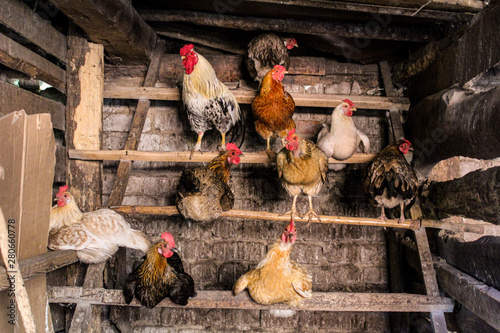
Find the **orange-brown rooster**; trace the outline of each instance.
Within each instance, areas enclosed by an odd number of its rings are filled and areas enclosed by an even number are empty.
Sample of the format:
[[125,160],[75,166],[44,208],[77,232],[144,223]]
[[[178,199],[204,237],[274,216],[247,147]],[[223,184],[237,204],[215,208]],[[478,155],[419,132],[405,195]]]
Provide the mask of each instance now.
[[[258,303],[268,305],[268,304],[285,303],[292,306],[297,306],[303,298],[310,298],[312,295],[312,278],[305,268],[295,262],[290,260],[290,253],[297,236],[296,229],[292,218],[290,223],[283,232],[280,239],[271,247],[266,256],[259,264],[256,269],[248,272],[239,278],[233,287],[233,293],[236,295],[247,288],[252,299]],[[274,315],[286,315],[282,312],[278,312]]]
[[287,71],[291,62],[287,51],[299,46],[294,38],[281,38],[272,33],[264,33],[252,39],[249,44],[246,56],[246,63],[248,71],[251,77],[255,79],[256,81],[261,82],[267,73],[276,65],[282,65]]
[[197,142],[193,150],[196,151],[201,151],[201,141],[203,136],[206,131],[215,127],[221,134],[222,139],[221,148],[224,149],[225,145],[225,135],[234,127],[243,131],[242,120],[242,116],[239,105],[234,96],[224,84],[219,81],[213,68],[209,62],[201,55],[195,52],[192,43],[181,48],[180,52],[185,70],[183,81],[182,98],[192,130],[198,134]]
[[375,201],[377,206],[381,207],[381,212],[380,219],[386,220],[385,208],[393,208],[399,205],[401,213],[398,223],[405,222],[404,211],[405,205],[410,204],[417,192],[418,188],[418,179],[412,167],[407,161],[405,157],[409,152],[413,150],[411,143],[407,140],[402,140],[394,145],[390,145],[383,149],[371,163],[367,166],[363,184],[365,192],[369,194]]
[[352,119],[353,112],[356,111],[354,103],[347,99],[345,99],[332,112],[330,124],[323,124],[323,128],[318,135],[317,146],[324,151],[327,157],[332,157],[338,160],[345,160],[351,157],[356,151],[361,142],[362,142],[365,154],[369,152],[370,144],[369,138],[363,133],[357,129]]
[[57,204],[51,208],[50,217],[49,248],[53,250],[76,250],[80,261],[86,263],[99,263],[108,259],[117,251],[119,246],[123,246],[147,252],[151,243],[143,233],[137,230],[132,229],[127,221],[120,215],[114,211],[109,209],[102,209],[91,212],[82,213],[76,204],[73,196],[68,190],[69,186],[65,185],[60,187],[59,191],[56,195]]
[[313,216],[320,220],[319,216],[314,212],[312,202],[312,196],[316,196],[320,191],[324,182],[325,182],[328,169],[328,159],[323,151],[316,146],[313,142],[302,138],[295,134],[295,128],[288,133],[288,135],[285,140],[285,147],[278,153],[276,161],[277,165],[278,175],[281,179],[284,187],[293,198],[292,208],[290,212],[293,220],[296,213],[296,199],[301,192],[307,195],[309,200],[309,209],[306,214],[309,218],[308,227]]
[[267,150],[268,156],[272,154],[270,147],[270,140],[273,135],[278,135],[283,141],[290,130],[295,129],[296,126],[292,116],[295,109],[295,104],[291,95],[285,91],[282,82],[286,71],[284,66],[276,65],[272,70],[267,73],[262,82],[260,92],[255,98],[252,103],[252,110],[255,120],[255,128],[258,134],[267,141]]
[[176,204],[178,211],[186,218],[198,221],[210,221],[216,219],[224,211],[230,210],[234,205],[234,196],[231,190],[227,184],[229,179],[230,173],[229,169],[232,164],[237,165],[239,164],[242,153],[234,143],[227,143],[225,152],[221,152],[220,155],[212,160],[207,167],[197,167],[184,170],[177,189]]
[[189,297],[196,297],[196,293],[193,278],[184,271],[183,265],[175,247],[175,243],[172,235],[165,231],[161,236],[161,241],[153,245],[147,252],[142,263],[129,275],[123,290],[125,299],[129,305],[135,295],[142,304],[149,308],[153,308],[166,297],[170,297],[173,302],[180,305],[187,305]]

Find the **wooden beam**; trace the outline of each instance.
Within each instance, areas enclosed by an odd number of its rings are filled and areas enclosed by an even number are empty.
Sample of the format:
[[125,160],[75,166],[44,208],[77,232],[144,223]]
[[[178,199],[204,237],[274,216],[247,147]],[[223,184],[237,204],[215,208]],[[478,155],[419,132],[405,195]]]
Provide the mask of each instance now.
[[0,114],[6,115],[11,112],[24,109],[27,114],[48,113],[50,114],[53,128],[65,131],[65,105],[43,97],[8,83],[0,80],[0,99],[3,103],[0,103]]
[[262,30],[268,30],[286,33],[299,34],[319,35],[320,36],[329,35],[340,37],[386,40],[393,40],[415,42],[428,42],[436,38],[434,30],[430,27],[415,27],[391,24],[383,27],[378,25],[377,33],[372,33],[366,28],[366,24],[356,23],[332,23],[331,21],[307,20],[293,20],[266,18],[231,16],[213,13],[190,11],[175,10],[161,11],[156,10],[154,11],[141,11],[142,18],[147,21],[174,22],[185,22],[199,25],[212,26],[249,31]]
[[39,47],[46,52],[54,56],[66,64],[67,57],[66,44],[66,36],[61,33],[52,26],[49,21],[43,19],[30,8],[20,1],[14,0],[5,0],[0,7],[0,22],[31,42]]
[[[336,292],[332,293],[318,292],[313,294],[312,299],[304,299],[299,306],[292,308],[301,311],[337,311],[370,312],[414,311],[423,312],[433,310],[449,312],[453,311],[453,303],[450,299],[439,297],[431,297],[422,295],[402,294],[370,293],[344,293]],[[90,289],[81,287],[49,287],[49,298],[52,303],[66,303],[126,306],[122,290],[117,290],[97,288]],[[181,308],[194,308],[241,309],[291,309],[291,307],[283,304],[269,305],[261,305],[253,301],[245,291],[234,297],[231,291],[197,291],[197,296],[189,300],[189,304]],[[164,308],[181,307],[166,298],[155,307]],[[135,297],[129,306],[142,306]]]
[[62,92],[66,92],[66,73],[64,70],[38,55],[32,51],[0,33],[0,62],[6,66],[24,73],[33,78],[39,79],[53,86]]
[[[148,110],[150,105],[150,101],[145,99],[140,99],[137,105],[125,146],[125,150],[136,150],[138,146],[140,138],[142,134]],[[131,161],[120,161],[117,171],[112,190],[108,201],[108,205],[121,205],[126,189],[132,167]],[[162,57],[165,47],[165,40],[160,40],[157,44],[143,84],[144,87],[154,87],[157,80]]]
[[143,21],[129,0],[83,0],[79,1],[57,0],[52,0],[51,2],[86,33],[90,40],[96,43],[102,44],[108,53],[123,60],[128,61],[145,63],[149,62],[157,37],[152,28]]
[[483,171],[479,170],[468,173],[464,177],[444,182],[432,182],[428,188],[428,193],[426,203],[426,208],[441,218],[457,215],[464,216],[469,218],[487,221],[500,226],[500,215],[499,211],[500,199],[500,167],[494,167]]
[[457,301],[494,328],[500,331],[500,291],[489,286],[481,282],[453,267],[441,259],[435,258],[434,263],[440,284],[444,291]]
[[[385,110],[393,108],[404,110],[408,110],[409,106],[409,102],[407,98],[399,97],[383,97],[375,96],[353,95],[349,96],[343,95],[292,93],[296,106],[321,107],[334,107],[341,103],[341,101],[347,97],[355,104],[358,109]],[[148,87],[139,87],[115,86],[105,85],[104,98],[129,99],[143,99],[158,100],[181,101],[181,93],[180,89],[174,88]],[[251,104],[256,95],[256,92],[241,89],[231,90],[238,102],[242,104]]]
[[[21,260],[19,262],[20,271],[24,281],[26,281],[30,279],[50,272],[79,261],[75,251],[51,251],[44,254]],[[4,266],[0,266],[0,291],[6,290],[10,285],[9,279],[7,277],[7,272]]]
[[[363,225],[367,226],[386,227],[405,229],[410,229],[414,228],[410,220],[407,220],[403,223],[398,223],[396,219],[384,221],[377,218],[359,217],[327,216],[325,215],[320,215],[321,223],[315,219],[311,220],[314,223]],[[161,215],[170,216],[179,214],[175,206],[120,206],[111,208],[116,211],[128,215]],[[222,212],[220,217],[237,218],[258,219],[260,220],[289,222],[290,218],[289,215],[285,214],[267,212],[238,210],[233,210]],[[423,227],[451,230],[461,229],[463,226],[455,223],[443,222],[439,220],[424,220],[421,221]],[[296,217],[294,221],[303,222],[308,222],[307,218]]]
[[[71,159],[86,160],[107,160],[140,161],[175,162],[209,162],[220,154],[217,152],[206,152],[200,153],[196,152],[191,155],[191,151],[179,152],[157,152],[126,150],[80,150],[70,149],[68,153]],[[270,159],[265,152],[252,153],[250,152],[245,152],[241,159],[240,163],[275,163],[275,161]],[[365,163],[371,161],[375,156],[375,154],[368,154],[356,153],[349,159],[342,161],[338,161],[332,158],[329,159],[329,163]]]
[[484,6],[484,0],[434,0],[430,1],[426,0],[405,0],[404,2],[398,1],[376,0],[348,0],[352,3],[357,3],[374,4],[386,6],[394,6],[410,8],[421,8],[438,10],[443,11],[454,11],[477,12],[481,10]]

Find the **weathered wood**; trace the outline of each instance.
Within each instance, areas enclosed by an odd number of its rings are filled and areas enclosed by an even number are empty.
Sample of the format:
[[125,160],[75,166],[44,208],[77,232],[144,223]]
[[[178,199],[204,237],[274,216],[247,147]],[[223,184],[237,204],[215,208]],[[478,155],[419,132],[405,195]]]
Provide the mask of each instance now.
[[152,28],[142,20],[132,5],[131,1],[123,0],[85,0],[79,1],[57,0],[53,0],[52,3],[84,31],[92,41],[103,45],[107,52],[126,61],[135,61],[144,63],[148,62],[153,51],[156,40],[156,35]]
[[440,232],[437,238],[438,255],[443,258],[450,264],[467,274],[490,286],[500,289],[500,237],[496,236],[485,236],[473,242],[465,242],[463,239],[447,235],[445,232]]
[[54,183],[65,183],[67,178],[66,172],[68,163],[67,152],[66,147],[56,143],[56,162],[54,178]]
[[392,82],[392,78],[391,69],[387,61],[385,60],[380,62],[379,61],[379,66],[383,81],[385,90],[386,96],[396,96],[396,92],[394,86]]
[[[147,114],[150,104],[149,100],[140,99],[138,102],[126,143],[125,144],[125,150],[136,150],[143,130]],[[128,182],[132,165],[132,161],[120,161],[110,196],[108,201],[108,205],[120,205],[122,202]],[[152,56],[152,59],[143,84],[144,87],[154,87],[157,80],[162,57],[165,47],[165,41],[159,40],[157,44]]]
[[154,10],[156,11],[141,11],[141,17],[147,21],[176,22],[184,22],[208,26],[214,26],[248,31],[263,30],[277,31],[286,33],[318,35],[322,36],[329,35],[340,37],[406,41],[417,42],[425,42],[435,39],[435,32],[429,27],[421,27],[417,28],[413,27],[393,24],[383,27],[379,25],[380,29],[377,34],[371,33],[365,29],[366,24],[348,23],[332,23],[331,21],[309,20],[292,20],[268,18],[247,17],[243,18],[238,16],[234,16],[191,11],[174,10],[162,11]]
[[[385,227],[390,227],[404,229],[413,229],[411,221],[407,220],[403,223],[397,223],[398,219],[384,221],[376,218],[358,217],[330,216],[320,215],[321,223],[315,219],[311,221],[315,223],[364,225],[368,226]],[[270,221],[280,221],[289,222],[290,218],[288,214],[273,213],[269,212],[253,211],[237,210],[233,210],[222,212],[220,217],[254,219]],[[177,215],[179,214],[175,206],[118,206],[110,208],[116,211],[124,214],[153,215]],[[435,228],[455,231],[464,227],[454,223],[448,223],[437,220],[424,220],[422,222],[422,226],[430,228]],[[307,218],[296,217],[294,221],[303,222],[308,222]]]
[[[305,299],[297,306],[292,309],[307,311],[342,311],[365,312],[420,311],[440,310],[451,313],[454,305],[450,299],[439,297],[432,297],[421,295],[401,294],[365,293],[322,293],[313,293],[312,299]],[[122,290],[114,290],[98,288],[66,287],[49,287],[49,297],[52,303],[67,303],[109,305],[126,305]],[[197,296],[189,300],[188,305],[182,308],[250,309],[290,309],[288,305],[279,304],[266,306],[255,303],[245,291],[234,297],[231,291],[197,291]],[[180,307],[167,298],[155,307]],[[137,299],[134,299],[129,306],[141,306]]]
[[481,282],[464,273],[448,264],[443,260],[436,258],[434,263],[438,276],[440,284],[444,291],[487,323],[498,330],[500,330],[500,291]]
[[[30,280],[30,279],[58,269],[65,266],[69,265],[78,261],[78,258],[75,251],[51,251],[44,254],[25,259],[19,261],[20,272],[23,277],[24,281]],[[4,266],[0,266],[0,292],[6,289],[10,286],[6,271]]]
[[484,171],[479,170],[467,174],[463,177],[445,182],[432,182],[428,188],[428,195],[425,204],[425,208],[441,218],[456,215],[464,216],[468,218],[484,220],[500,226],[500,167],[495,167]]
[[63,131],[65,130],[65,106],[62,104],[37,95],[21,88],[0,80],[0,99],[3,103],[0,103],[0,114],[6,115],[11,112],[23,109],[27,114],[48,113],[50,114],[53,127]]
[[[417,244],[425,287],[427,295],[432,296],[439,296],[439,289],[433,264],[432,258],[425,228],[420,228],[414,231]],[[444,314],[445,313],[435,310],[430,312],[432,325],[435,333],[447,333],[448,331]]]
[[22,2],[14,0],[5,0],[0,7],[0,22],[39,47],[46,52],[56,57],[64,63],[66,63],[66,36],[55,29],[48,20],[44,20],[31,9]]
[[[467,28],[463,30],[463,35],[443,40],[436,50],[435,61],[429,62],[421,61],[430,65],[424,71],[410,79],[408,90],[412,103],[416,104],[425,97],[455,85],[462,86],[468,81],[480,74],[493,67],[500,62],[500,36],[497,32],[500,25],[500,2],[494,0],[478,14]],[[422,57],[426,57],[433,54],[424,53]],[[478,50],[473,52],[470,50]]]
[[423,6],[427,9],[433,9],[445,11],[458,11],[477,12],[481,10],[484,5],[484,1],[480,0],[434,0],[429,2],[428,0],[406,0],[403,2],[392,1],[388,2],[387,0],[349,0],[349,2],[360,3],[374,4],[381,5],[389,5],[405,7],[412,8],[420,8]]
[[[209,162],[220,154],[217,152],[190,153],[190,151],[180,152],[153,152],[145,151],[123,150],[76,150],[72,149],[68,152],[70,159],[91,160],[97,160],[146,161],[169,162]],[[251,153],[246,152],[241,158],[240,163],[275,163],[275,161],[270,159],[265,152]],[[332,158],[329,159],[329,163],[365,163],[370,161],[374,158],[375,154],[368,154],[356,153],[349,159],[342,161],[338,161]]]
[[[181,98],[181,90],[174,88],[145,87],[111,86],[105,85],[104,98],[131,99],[139,99],[162,100],[179,101]],[[353,95],[348,97],[355,104],[358,109],[385,110],[391,108],[395,108],[406,111],[409,107],[409,102],[407,98],[399,97],[385,97],[373,96]],[[346,95],[321,94],[323,95],[316,94],[292,93],[296,106],[323,107],[334,107],[341,103],[342,100],[346,98]],[[238,89],[232,91],[238,102],[242,104],[251,104],[257,93],[246,90]]]
[[6,66],[24,73],[33,78],[40,79],[53,86],[59,90],[64,92],[66,88],[66,75],[65,71],[47,60],[36,54],[32,51],[0,33],[0,62]]
[[426,168],[430,169],[433,165],[441,160],[455,156],[463,156],[484,159],[498,158],[500,150],[500,116],[500,86],[487,92],[468,95],[466,91],[457,88],[453,88],[428,97],[410,110],[405,126],[405,132],[415,148],[414,157],[415,166],[422,169]]

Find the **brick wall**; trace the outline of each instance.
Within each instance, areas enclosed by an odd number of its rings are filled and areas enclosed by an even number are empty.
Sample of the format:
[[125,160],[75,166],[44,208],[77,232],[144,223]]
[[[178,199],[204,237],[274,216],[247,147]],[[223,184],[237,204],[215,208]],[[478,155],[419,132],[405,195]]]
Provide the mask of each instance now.
[[[181,216],[129,216],[130,223],[156,240],[163,231],[170,231],[174,236],[186,269],[194,278],[197,288],[203,290],[229,290],[239,276],[257,265],[273,242],[278,239],[285,225],[279,222],[222,218],[210,223],[187,222]],[[112,319],[119,327],[124,325],[134,332],[236,332],[241,331],[282,332],[386,332],[389,328],[387,314],[361,313],[301,312],[288,319],[274,318],[266,311],[249,310],[163,309],[129,308],[121,307],[112,311]],[[292,252],[292,258],[308,268],[313,276],[313,291],[386,292],[388,280],[385,232],[383,228],[321,224],[313,223],[307,230],[299,224],[297,241]],[[232,170],[229,184],[235,195],[235,209],[277,212],[285,212],[290,209],[291,199],[276,178],[276,170],[271,166],[241,164]],[[364,165],[350,165],[339,171],[329,171],[328,180],[319,195],[313,202],[318,213],[332,215],[363,216],[376,217],[380,211],[368,203],[362,191],[361,178]],[[196,134],[190,131],[186,115],[177,102],[154,101],[149,112],[138,150],[163,151],[187,150],[195,143]],[[176,188],[182,169],[192,164],[145,162],[135,162],[124,200],[125,205],[173,205]],[[127,101],[107,100],[104,109],[104,149],[122,149],[132,119],[135,102]],[[372,152],[378,151],[387,144],[387,126],[382,112],[361,113],[354,120],[358,127],[368,135],[372,142]],[[321,125],[327,118],[332,109],[297,108],[295,115],[299,133],[314,140]],[[252,121],[248,121],[246,138],[242,148],[243,152],[265,150],[265,142],[255,134]],[[112,187],[117,162],[106,162],[103,187],[105,203]],[[214,150],[220,139],[218,132],[212,131],[205,134],[203,150]],[[299,197],[297,205],[299,212],[307,211],[307,197]],[[139,259],[137,251],[129,251],[129,272],[134,261]],[[333,83],[354,90],[352,78],[348,81]],[[249,106],[245,104],[242,108],[247,115],[251,114]],[[321,93],[335,88],[326,84]],[[376,81],[369,89],[377,88]],[[371,80],[366,78],[354,82]]]

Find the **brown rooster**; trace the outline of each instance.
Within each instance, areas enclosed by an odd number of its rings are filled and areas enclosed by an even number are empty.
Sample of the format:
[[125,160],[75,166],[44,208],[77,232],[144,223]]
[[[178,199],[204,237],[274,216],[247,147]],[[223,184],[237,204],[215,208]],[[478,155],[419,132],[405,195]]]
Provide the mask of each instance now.
[[193,151],[201,151],[201,141],[203,136],[206,131],[215,127],[221,134],[222,139],[220,148],[224,149],[226,133],[236,126],[236,130],[242,130],[242,116],[239,105],[234,96],[224,84],[219,81],[213,68],[209,62],[201,55],[195,52],[192,44],[183,46],[180,51],[185,69],[183,80],[182,98],[192,130],[198,134],[198,139]]
[[[233,287],[233,293],[236,295],[247,288],[252,299],[258,303],[268,305],[268,304],[285,303],[292,306],[297,306],[303,298],[310,298],[312,295],[312,278],[305,268],[301,267],[298,263],[290,260],[290,254],[293,244],[298,236],[292,219],[290,223],[283,232],[280,239],[271,247],[266,256],[259,264],[256,269],[248,272],[239,278]],[[291,313],[275,312],[274,314],[280,316],[291,315]]]
[[125,299],[129,305],[135,295],[142,304],[149,308],[153,308],[166,297],[170,297],[171,301],[180,305],[187,305],[189,297],[195,297],[197,293],[194,288],[194,282],[191,276],[184,271],[182,262],[179,256],[176,252],[175,243],[172,235],[165,231],[161,236],[162,240],[152,246],[147,252],[142,262],[128,277],[123,290]]
[[255,98],[252,103],[252,110],[255,120],[255,128],[258,134],[267,141],[267,150],[268,155],[273,155],[270,146],[270,138],[277,134],[283,141],[288,132],[296,127],[295,123],[292,117],[295,108],[295,104],[291,95],[285,91],[282,82],[286,69],[280,65],[276,65],[272,70],[267,73],[262,82],[260,92]]
[[331,117],[331,124],[323,124],[323,128],[318,135],[317,146],[324,151],[327,157],[332,157],[338,160],[345,160],[351,157],[356,151],[360,143],[363,143],[364,152],[368,153],[370,146],[369,138],[363,133],[357,129],[352,119],[353,112],[356,111],[354,103],[347,99],[346,99],[333,110]]
[[227,184],[230,174],[229,169],[232,164],[237,165],[239,164],[242,153],[234,143],[227,143],[225,152],[221,152],[219,156],[213,159],[207,167],[197,167],[184,170],[177,189],[176,204],[178,211],[186,218],[198,221],[210,221],[216,219],[224,211],[230,210],[234,205],[234,196],[231,190]]
[[277,64],[284,66],[287,71],[291,62],[287,51],[298,45],[295,39],[290,37],[283,39],[272,33],[264,33],[251,40],[248,46],[246,57],[246,63],[248,71],[251,77],[255,79],[256,81],[261,82],[267,73]]
[[363,184],[365,192],[369,194],[375,201],[377,206],[381,207],[381,212],[380,219],[386,220],[385,208],[393,208],[400,205],[401,214],[398,223],[405,222],[404,211],[404,207],[410,203],[416,195],[418,187],[418,179],[412,167],[407,161],[405,157],[409,152],[413,150],[411,143],[407,140],[402,140],[394,145],[390,145],[383,149],[369,165],[366,170]]
[[127,221],[120,215],[114,211],[109,209],[100,209],[92,212],[82,213],[76,204],[73,196],[68,190],[68,185],[60,187],[59,191],[56,195],[57,204],[51,208],[50,217],[49,248],[53,250],[76,250],[80,261],[86,263],[99,263],[108,259],[117,251],[119,246],[123,246],[140,250],[146,252],[149,248],[151,243],[143,233],[137,230],[132,229]]
[[309,200],[309,210],[306,214],[309,218],[308,227],[313,216],[320,220],[319,216],[314,212],[312,204],[312,196],[317,195],[320,191],[324,182],[325,182],[328,169],[328,159],[323,151],[317,147],[314,143],[308,140],[301,138],[295,134],[295,128],[288,133],[285,142],[285,146],[278,154],[276,159],[278,174],[286,191],[293,197],[293,201],[292,208],[290,212],[293,220],[296,213],[296,199],[301,192],[307,195]]

